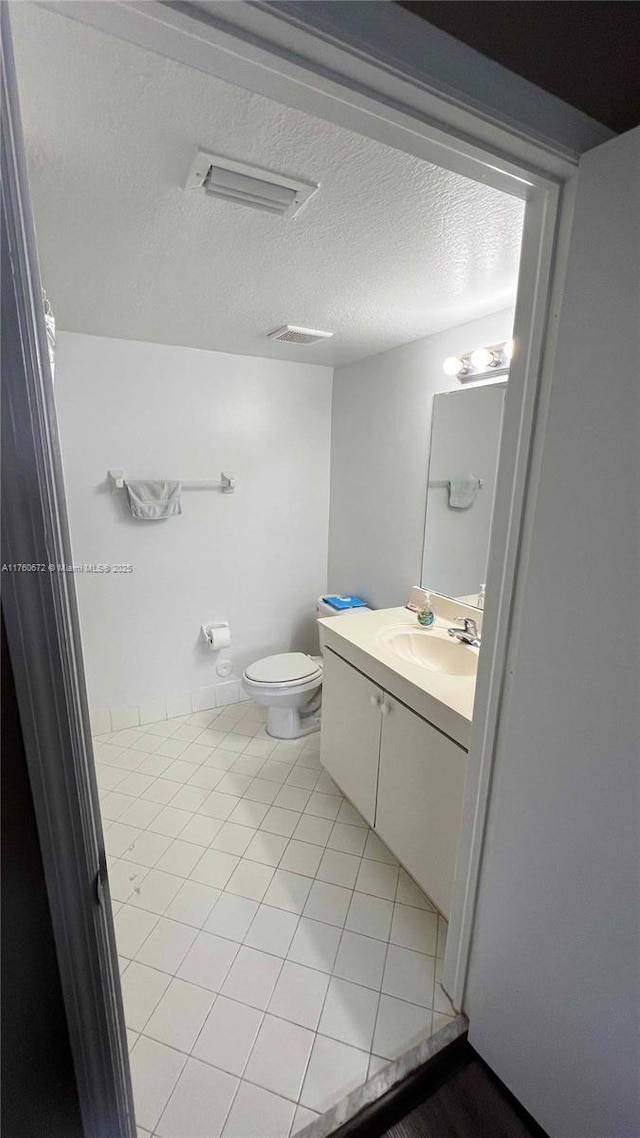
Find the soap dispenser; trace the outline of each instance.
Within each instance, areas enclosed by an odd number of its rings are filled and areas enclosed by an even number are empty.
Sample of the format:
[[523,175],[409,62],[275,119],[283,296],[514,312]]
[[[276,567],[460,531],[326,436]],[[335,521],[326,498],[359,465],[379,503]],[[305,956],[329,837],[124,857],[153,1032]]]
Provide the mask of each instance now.
[[417,611],[417,619],[419,624],[423,627],[429,627],[433,625],[435,619],[435,615],[432,606],[430,594],[426,593],[423,606]]

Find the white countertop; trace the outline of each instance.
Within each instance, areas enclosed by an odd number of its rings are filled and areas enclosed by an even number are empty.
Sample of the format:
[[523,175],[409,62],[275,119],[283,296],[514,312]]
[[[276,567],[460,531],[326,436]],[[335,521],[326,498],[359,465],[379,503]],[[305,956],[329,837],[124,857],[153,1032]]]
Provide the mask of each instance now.
[[[453,676],[433,671],[401,659],[393,650],[379,640],[384,630],[404,625],[411,628],[418,628],[416,614],[405,607],[352,613],[320,619],[319,623],[323,626],[325,647],[335,652],[463,747],[468,749],[476,682],[475,676]],[[455,614],[475,615],[477,610],[466,611],[466,606],[450,600],[433,596],[433,605],[436,616],[435,627],[448,628]]]

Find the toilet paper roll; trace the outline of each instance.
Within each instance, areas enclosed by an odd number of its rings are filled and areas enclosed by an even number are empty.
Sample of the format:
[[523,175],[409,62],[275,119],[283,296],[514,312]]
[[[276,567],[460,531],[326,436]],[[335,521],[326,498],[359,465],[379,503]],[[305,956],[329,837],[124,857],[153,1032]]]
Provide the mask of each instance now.
[[216,652],[229,646],[231,642],[231,636],[230,629],[228,624],[221,624],[217,625],[207,625],[202,627],[210,649]]

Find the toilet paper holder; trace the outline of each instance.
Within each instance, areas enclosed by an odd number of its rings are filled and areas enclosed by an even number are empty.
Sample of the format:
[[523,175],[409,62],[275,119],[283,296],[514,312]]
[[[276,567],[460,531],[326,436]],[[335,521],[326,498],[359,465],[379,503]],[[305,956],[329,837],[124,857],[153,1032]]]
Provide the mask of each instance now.
[[201,626],[201,632],[209,648],[213,651],[218,651],[229,646],[231,641],[230,628],[228,622],[220,621],[206,623]]

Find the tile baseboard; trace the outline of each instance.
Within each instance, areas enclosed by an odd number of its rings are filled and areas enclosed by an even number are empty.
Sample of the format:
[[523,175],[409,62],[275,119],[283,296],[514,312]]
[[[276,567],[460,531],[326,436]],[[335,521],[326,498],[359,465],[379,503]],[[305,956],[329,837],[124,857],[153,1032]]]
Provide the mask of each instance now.
[[219,684],[162,697],[144,700],[138,703],[94,709],[90,711],[91,730],[94,736],[191,714],[197,712],[219,708],[250,699],[239,680],[226,680]]

